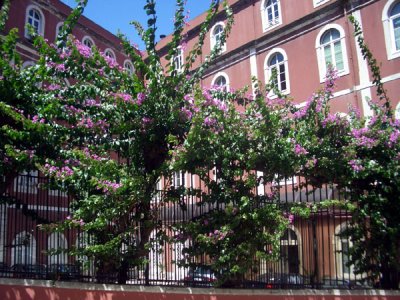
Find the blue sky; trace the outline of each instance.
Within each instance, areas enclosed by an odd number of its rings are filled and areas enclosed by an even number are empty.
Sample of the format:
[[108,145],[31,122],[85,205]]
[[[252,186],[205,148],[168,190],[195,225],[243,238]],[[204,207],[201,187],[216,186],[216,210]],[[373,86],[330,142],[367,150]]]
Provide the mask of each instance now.
[[[139,45],[140,50],[144,48],[143,44],[137,35],[133,26],[129,24],[133,20],[138,21],[146,28],[147,21],[147,17],[143,8],[147,0],[89,0],[84,13],[85,16],[91,19],[114,34],[118,33],[118,29],[127,36],[130,40]],[[173,29],[173,18],[175,10],[175,0],[156,0],[157,20],[157,28],[158,26],[157,36],[163,34],[167,35],[171,33]],[[190,20],[207,10],[211,0],[187,0],[186,10],[190,10]],[[76,7],[76,0],[60,0],[71,7]]]

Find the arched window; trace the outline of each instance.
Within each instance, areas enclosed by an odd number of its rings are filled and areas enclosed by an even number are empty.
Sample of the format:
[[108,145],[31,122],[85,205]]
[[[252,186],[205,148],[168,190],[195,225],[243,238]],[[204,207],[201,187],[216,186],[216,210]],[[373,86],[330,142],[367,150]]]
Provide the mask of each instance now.
[[392,32],[393,38],[394,44],[393,42],[394,51],[400,51],[400,2],[398,2],[391,10],[389,15],[390,19],[390,23],[392,27]]
[[177,53],[176,54],[172,59],[172,63],[174,64],[175,70],[179,73],[183,72],[184,60],[183,54],[183,50],[182,47],[179,46],[177,49]]
[[95,44],[93,40],[88,36],[86,36],[82,39],[82,43],[86,46],[90,48],[92,48]]
[[227,91],[229,88],[229,78],[227,74],[220,72],[219,73],[215,75],[212,81],[212,86],[221,90]]
[[392,59],[395,58],[400,57],[400,1],[396,0],[389,0],[384,7],[382,15],[382,19],[383,23],[388,59]]
[[36,241],[33,235],[24,231],[17,234],[12,244],[12,251],[11,256],[12,265],[19,264],[25,264],[23,265],[32,264],[36,264]]
[[283,267],[282,273],[299,274],[300,272],[300,250],[298,236],[293,228],[288,228],[285,232],[281,239],[281,249],[282,269]]
[[[290,89],[288,69],[288,63],[286,54],[284,50],[278,48],[276,49],[272,49],[266,58],[265,65],[265,70],[266,82],[269,82],[274,72],[276,72],[276,77],[275,84],[279,91],[285,94],[290,93]],[[274,96],[273,92],[270,92],[270,97]]]
[[350,239],[343,234],[346,229],[348,225],[347,223],[343,223],[336,227],[335,232],[334,241],[335,261],[337,276],[340,279],[345,279],[354,278],[355,274],[354,273],[353,267],[348,264],[350,260],[349,250],[352,245]]
[[106,56],[114,60],[115,62],[116,60],[116,56],[113,50],[108,48],[108,50],[107,48],[104,52],[105,56]]
[[400,120],[400,103],[398,103],[395,110],[395,116],[396,120]]
[[282,18],[281,13],[280,0],[264,0],[261,4],[261,11],[263,27],[264,32],[272,28],[281,24],[282,24]]
[[[27,7],[26,16],[26,24],[30,24],[34,29],[36,33],[43,36],[44,34],[44,16],[40,9],[33,5],[31,5]],[[25,32],[25,37],[31,41],[32,37],[29,33],[29,31],[26,27]]]
[[22,69],[24,69],[35,65],[35,62],[31,61],[25,61],[22,65]]
[[[64,234],[57,232],[51,234],[48,238],[48,243],[47,247],[48,251],[55,250],[61,250],[59,251],[67,250],[67,241],[64,235]],[[67,262],[67,254],[65,251],[54,255],[49,255],[48,258],[48,263],[49,265],[54,264],[66,264]]]
[[344,30],[339,26],[335,24],[324,26],[320,32],[317,37],[316,43],[318,62],[320,74],[320,80],[321,82],[325,80],[328,65],[332,65],[337,71],[339,76],[348,74],[349,72],[348,64],[347,59],[347,53],[344,36]]
[[131,61],[129,60],[125,60],[124,64],[124,68],[127,73],[132,76],[134,74],[135,70],[133,65]]
[[[83,275],[86,276],[91,276],[95,274],[95,267],[93,259],[89,259],[88,256],[84,255],[80,255],[76,257],[76,259],[80,264],[85,266],[81,269]],[[77,236],[75,245],[79,250],[85,248],[92,243],[91,240],[91,236],[86,232],[82,232]]]
[[56,26],[56,32],[55,39],[56,41],[58,37],[63,25],[63,22],[59,22]]
[[[59,22],[56,26],[56,31],[55,40],[56,42],[59,38],[59,35],[61,31],[63,26],[63,22]],[[65,40],[62,44],[63,49],[66,45]]]
[[[221,40],[221,39],[224,29],[224,23],[222,22],[220,22],[215,25],[214,26],[211,31],[211,43],[210,41],[211,49],[213,49]],[[221,53],[225,51],[226,51],[226,43],[224,43],[221,47]]]

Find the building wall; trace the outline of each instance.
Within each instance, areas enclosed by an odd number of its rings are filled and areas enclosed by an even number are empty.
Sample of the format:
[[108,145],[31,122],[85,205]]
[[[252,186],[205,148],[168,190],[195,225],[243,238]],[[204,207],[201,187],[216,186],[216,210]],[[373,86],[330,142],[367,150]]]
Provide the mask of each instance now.
[[[12,28],[18,28],[21,38],[18,44],[18,49],[23,57],[24,61],[34,61],[38,58],[36,52],[33,48],[32,42],[25,37],[25,31],[26,13],[28,7],[33,7],[42,12],[44,19],[44,36],[50,43],[56,40],[56,29],[58,24],[65,20],[71,11],[71,8],[58,0],[13,0],[11,3],[9,17],[5,29],[6,33]],[[90,37],[101,52],[107,49],[111,49],[116,56],[116,60],[122,67],[128,57],[123,51],[120,41],[117,37],[97,24],[82,15],[73,31],[74,36],[81,41],[85,37]]]
[[[265,1],[259,0],[251,1],[230,1],[235,17],[235,22],[226,44],[226,51],[220,54],[215,62],[205,74],[202,84],[209,87],[218,74],[225,73],[229,78],[229,86],[235,89],[251,85],[251,76],[255,74],[262,83],[266,81],[265,67],[267,57],[276,50],[282,50],[286,53],[288,62],[288,70],[287,74],[290,84],[290,91],[289,96],[297,103],[302,103],[314,92],[322,87],[322,78],[324,74],[320,74],[318,63],[317,48],[322,31],[328,27],[335,26],[340,28],[344,35],[342,42],[346,44],[344,58],[349,70],[340,77],[337,83],[335,98],[333,105],[334,111],[347,112],[349,104],[353,105],[366,115],[372,115],[366,104],[366,100],[375,97],[372,85],[372,78],[366,63],[363,59],[355,39],[353,27],[348,18],[351,14],[361,23],[366,42],[381,66],[382,81],[387,82],[387,89],[394,106],[398,103],[398,93],[400,89],[399,81],[400,58],[388,59],[386,48],[382,17],[385,5],[398,2],[391,0],[370,0],[348,1],[338,0],[322,1],[322,5],[315,5],[315,0],[300,1],[290,0],[279,0],[282,23],[265,30],[262,19],[262,6]],[[190,22],[186,32],[188,33],[186,55],[189,51],[190,47],[197,38],[198,26],[205,17],[204,14]],[[194,68],[198,67],[200,62],[204,60],[204,56],[209,54],[211,50],[211,30],[207,35],[203,49],[203,56],[196,61]],[[212,26],[218,23],[227,23],[221,11]],[[167,37],[158,44],[162,54],[170,37]]]

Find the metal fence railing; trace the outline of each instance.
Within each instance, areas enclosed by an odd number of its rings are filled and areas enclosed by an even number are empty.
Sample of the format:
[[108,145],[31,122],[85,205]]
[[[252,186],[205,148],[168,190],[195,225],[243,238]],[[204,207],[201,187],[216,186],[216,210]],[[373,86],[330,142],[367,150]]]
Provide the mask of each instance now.
[[[87,237],[73,230],[55,233],[44,232],[38,225],[63,220],[70,214],[70,198],[64,193],[54,190],[41,188],[48,180],[35,172],[20,174],[7,189],[6,193],[0,196],[0,277],[69,280],[116,283],[116,274],[103,274],[98,272],[94,263],[88,263],[84,269],[77,258],[62,252],[49,256],[46,251],[52,249],[66,249],[83,243]],[[296,218],[281,238],[280,259],[274,263],[260,261],[249,273],[241,287],[262,288],[365,288],[353,272],[352,267],[347,265],[350,241],[340,236],[340,232],[348,225],[349,214],[339,208],[329,208],[313,213],[308,219]],[[176,286],[212,286],[216,274],[207,266],[206,260],[200,259],[196,268],[184,268],[176,263],[181,259],[184,245],[165,242],[151,249],[148,255],[146,264],[140,267],[132,267],[128,269],[127,284],[171,285]],[[305,202],[312,203],[327,199],[339,199],[344,196],[333,186],[325,186],[314,190],[299,178],[295,177],[271,184],[279,191],[279,203]],[[187,221],[199,216],[211,208],[197,205],[198,201],[194,196],[186,196],[182,199],[186,208],[182,210],[182,203],[170,204],[161,206],[159,216],[160,222],[166,226],[183,221]],[[192,187],[199,181],[189,174],[179,174],[180,178],[176,184]],[[256,188],[258,193],[264,193],[272,187],[268,185]],[[161,201],[161,197],[154,197],[154,205]],[[150,237],[155,237],[158,232],[153,232]]]

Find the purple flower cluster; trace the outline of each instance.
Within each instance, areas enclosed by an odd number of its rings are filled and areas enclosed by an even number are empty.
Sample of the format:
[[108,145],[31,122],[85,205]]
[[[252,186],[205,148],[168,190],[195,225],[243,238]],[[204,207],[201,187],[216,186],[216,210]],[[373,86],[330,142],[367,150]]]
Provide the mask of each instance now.
[[61,87],[60,85],[56,84],[50,84],[47,88],[48,92],[49,91],[59,90]]
[[69,112],[73,114],[78,114],[83,113],[83,110],[75,107],[76,106],[69,105],[65,105],[64,108],[67,112]]
[[360,129],[353,129],[351,133],[355,140],[356,145],[360,147],[365,147],[369,149],[370,149],[376,145],[378,141],[375,139],[367,136],[370,132],[369,128],[362,128]]
[[294,148],[294,152],[297,156],[304,155],[308,154],[308,151],[299,144],[295,144]]
[[187,120],[191,120],[193,115],[193,113],[188,109],[184,107],[182,108],[181,109],[181,113],[182,119]]
[[360,129],[353,129],[351,133],[354,138],[360,138],[369,132],[369,128],[362,128]]
[[119,66],[115,59],[103,53],[100,53],[109,67],[112,68],[118,68]]
[[210,238],[211,238],[213,243],[216,243],[217,241],[221,241],[225,239],[228,235],[234,233],[231,230],[227,232],[225,232],[218,230],[214,230],[214,231],[209,233],[208,236]]
[[338,73],[336,69],[331,65],[329,65],[327,69],[327,72],[325,82],[325,92],[330,93],[332,93],[336,83],[336,81],[338,77]]
[[82,128],[92,129],[94,128],[99,129],[103,131],[106,131],[109,127],[110,125],[105,121],[107,120],[99,120],[95,122],[89,117],[87,117],[83,116],[82,118],[77,124],[78,127],[84,127]]
[[85,221],[84,223],[83,219],[78,220],[72,219],[72,218],[69,214],[66,218],[66,220],[70,221],[74,224],[79,225],[77,226],[81,226],[85,225]]
[[139,92],[137,95],[136,104],[140,106],[140,105],[144,104],[143,103],[146,99],[146,94],[142,92]]
[[104,193],[109,194],[111,193],[109,192],[114,192],[123,185],[120,183],[118,183],[112,182],[108,180],[104,180],[99,182]]
[[389,147],[393,147],[398,141],[400,136],[400,131],[396,129],[396,130],[393,131],[390,135],[388,145]]
[[208,89],[203,89],[203,96],[204,96],[206,100],[204,103],[205,106],[212,106],[216,107],[220,110],[225,112],[229,109],[228,108],[225,102],[218,99],[214,97],[213,96]]
[[36,116],[33,116],[32,121],[34,123],[43,123],[41,124],[45,123],[45,119],[44,118],[40,118],[38,115],[34,115]]
[[83,57],[87,58],[91,57],[92,53],[91,49],[87,46],[83,44],[78,40],[77,39],[73,41],[78,51]]
[[55,177],[64,179],[64,178],[72,176],[74,173],[74,171],[68,166],[64,166],[60,168],[55,166],[53,166],[47,163],[44,167],[46,172],[50,175]]
[[337,114],[328,114],[328,115],[321,123],[324,128],[328,125],[331,124],[339,125],[342,120],[340,116]]
[[203,124],[206,126],[210,127],[215,125],[217,124],[217,120],[213,118],[209,117],[206,117],[204,120]]
[[288,219],[289,224],[293,224],[295,217],[292,213],[288,213],[286,212],[282,215],[284,215],[284,217]]
[[358,172],[363,171],[365,169],[361,164],[359,160],[353,160],[349,161],[349,164],[353,170],[353,171]]
[[101,107],[101,103],[98,103],[96,100],[92,99],[87,99],[84,103],[85,106],[88,107]]
[[88,149],[87,147],[83,149],[83,151],[86,157],[97,161],[102,161],[103,159],[102,157],[96,154],[92,154],[89,149],[89,147]]
[[305,106],[301,108],[293,114],[294,119],[300,119],[306,116],[309,109],[313,101],[313,97],[306,102]]

